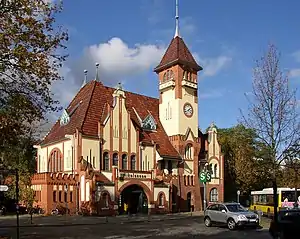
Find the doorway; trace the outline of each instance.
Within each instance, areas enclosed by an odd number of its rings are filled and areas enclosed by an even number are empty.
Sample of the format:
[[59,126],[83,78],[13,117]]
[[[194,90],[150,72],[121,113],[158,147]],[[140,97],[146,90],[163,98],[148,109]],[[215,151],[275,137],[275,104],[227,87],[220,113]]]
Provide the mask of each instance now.
[[148,202],[147,197],[142,187],[138,185],[130,185],[123,190],[120,195],[119,213],[122,214],[136,214],[140,213],[143,214],[147,214],[148,212]]

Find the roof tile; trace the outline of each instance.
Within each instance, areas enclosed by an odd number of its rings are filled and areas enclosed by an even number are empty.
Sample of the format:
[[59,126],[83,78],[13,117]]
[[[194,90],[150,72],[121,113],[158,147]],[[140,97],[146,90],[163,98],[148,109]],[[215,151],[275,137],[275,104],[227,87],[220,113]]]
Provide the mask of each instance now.
[[[107,104],[112,105],[114,88],[104,86],[102,83],[95,81],[91,81],[81,89],[70,104],[67,110],[69,113],[81,102],[79,106],[70,117],[70,121],[66,126],[61,126],[58,120],[41,144],[50,143],[64,138],[66,134],[71,134],[75,133],[77,127],[83,134],[91,136],[98,136],[98,123],[103,120],[104,115],[107,115]],[[178,157],[180,156],[171,143],[159,119],[159,99],[154,98],[125,91],[125,105],[127,110],[130,114],[132,120],[135,126],[140,128],[141,134],[141,141],[146,142],[150,142],[154,141],[157,145],[157,149],[161,156]],[[141,129],[136,114],[133,109],[134,108],[141,119],[143,119],[150,114],[153,116],[157,124],[157,128],[156,131],[145,131]]]
[[193,56],[186,45],[181,37],[177,36],[173,38],[161,61],[158,66],[153,71],[158,72],[162,70],[167,67],[169,67],[174,64],[181,63],[185,64],[198,71],[203,69],[202,68],[202,67],[198,65]]

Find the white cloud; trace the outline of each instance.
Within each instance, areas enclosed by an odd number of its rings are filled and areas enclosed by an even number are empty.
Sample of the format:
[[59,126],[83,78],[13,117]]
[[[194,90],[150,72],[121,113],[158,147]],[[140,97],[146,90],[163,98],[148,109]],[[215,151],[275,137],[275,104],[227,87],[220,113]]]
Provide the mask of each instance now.
[[222,55],[219,56],[214,58],[202,58],[198,56],[199,55],[195,53],[193,54],[198,64],[200,64],[203,68],[203,75],[204,77],[208,77],[216,75],[222,70],[228,66],[232,61],[232,58],[228,56]]
[[162,56],[166,48],[154,45],[138,44],[131,48],[119,38],[115,37],[110,40],[106,43],[91,46],[87,49],[87,53],[95,62],[99,62],[100,68],[103,72],[116,77],[135,75],[146,71],[158,63]]
[[205,92],[199,94],[199,98],[202,99],[208,99],[219,98],[223,96],[224,94],[225,93],[220,90],[216,90],[218,89],[214,90],[213,90]]
[[294,68],[296,69],[292,69],[290,70],[288,75],[292,78],[295,78],[300,77],[300,68]]
[[298,63],[299,61],[300,63],[300,50],[298,51],[297,51],[293,53],[292,54],[292,55]]

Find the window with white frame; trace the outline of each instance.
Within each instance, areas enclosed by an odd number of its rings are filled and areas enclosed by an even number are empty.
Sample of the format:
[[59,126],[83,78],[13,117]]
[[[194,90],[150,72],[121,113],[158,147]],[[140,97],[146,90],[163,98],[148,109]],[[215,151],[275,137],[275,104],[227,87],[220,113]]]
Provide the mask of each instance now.
[[218,192],[217,188],[212,188],[210,192],[210,202],[217,202],[218,200]]
[[185,148],[185,154],[184,154],[186,159],[192,159],[192,145],[188,144]]

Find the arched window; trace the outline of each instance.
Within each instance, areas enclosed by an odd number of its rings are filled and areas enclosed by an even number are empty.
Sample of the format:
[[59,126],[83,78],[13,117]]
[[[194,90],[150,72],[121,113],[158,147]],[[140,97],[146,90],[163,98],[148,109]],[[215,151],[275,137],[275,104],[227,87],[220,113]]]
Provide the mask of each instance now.
[[164,199],[164,195],[162,192],[159,196],[159,206],[164,206],[164,202],[165,204]]
[[190,71],[189,76],[189,81],[192,81],[192,73]]
[[173,80],[174,78],[174,74],[172,70],[169,71],[169,76],[168,80]]
[[213,188],[212,190],[211,188],[210,195],[210,201],[213,202],[218,202],[218,192],[217,188]]
[[188,159],[192,159],[192,147],[189,143],[185,148],[185,158]]
[[113,166],[118,166],[118,155],[119,154],[115,153],[113,155]]
[[191,184],[193,187],[194,183],[194,178],[195,177],[191,176]]
[[109,196],[107,192],[103,192],[105,193],[102,193],[101,198],[101,200],[103,207],[108,208],[109,206]]
[[125,169],[126,171],[127,167],[127,156],[128,155],[124,154],[122,156],[122,169]]
[[183,80],[187,80],[187,73],[188,75],[187,71],[184,71],[183,76]]
[[218,166],[219,165],[215,164],[213,170],[213,175],[216,179],[218,177],[217,170]]
[[174,78],[174,74],[172,70],[168,70],[164,73],[162,83],[164,83],[170,80],[173,80]]
[[184,183],[185,187],[187,184],[187,180],[185,174],[184,176]]
[[61,152],[58,150],[53,150],[50,155],[49,160],[48,166],[49,172],[61,172],[63,169],[63,158]]
[[105,171],[109,171],[110,169],[109,155],[106,151],[103,155],[104,161],[104,169]]
[[165,83],[168,79],[167,73],[169,72],[165,72],[163,76],[163,80],[162,83]]
[[130,169],[132,170],[136,170],[136,159],[135,155],[133,155],[131,156],[130,165]]

